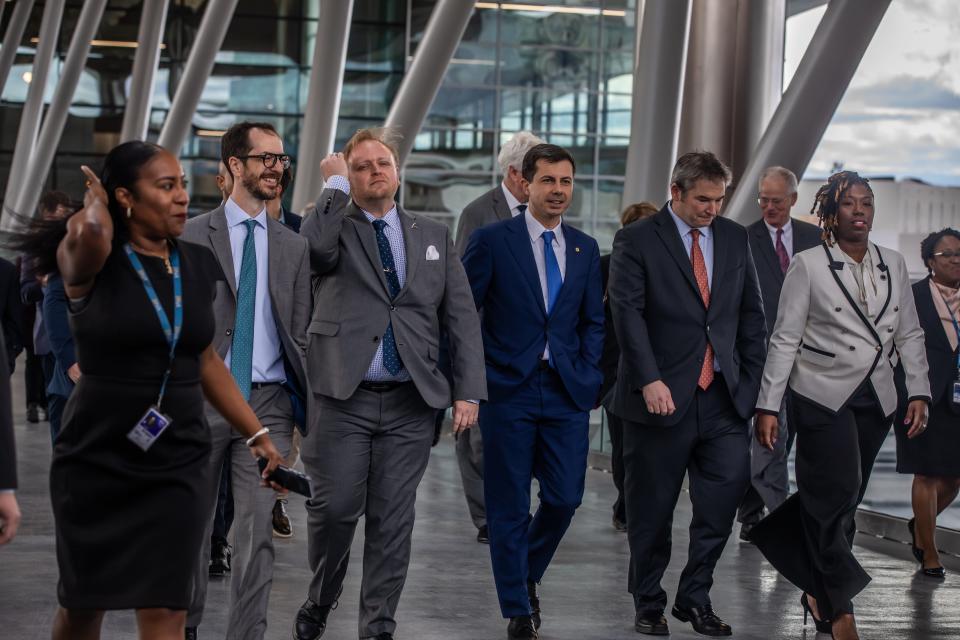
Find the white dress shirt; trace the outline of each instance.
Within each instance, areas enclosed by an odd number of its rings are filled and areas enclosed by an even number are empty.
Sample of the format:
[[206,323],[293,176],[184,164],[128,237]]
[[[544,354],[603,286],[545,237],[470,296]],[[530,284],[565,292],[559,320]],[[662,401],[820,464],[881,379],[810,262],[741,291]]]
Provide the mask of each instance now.
[[[708,288],[712,288],[713,262],[714,247],[713,242],[712,225],[699,228],[700,233],[698,242],[703,256],[707,272],[708,280]],[[694,229],[673,212],[672,207],[668,204],[668,209],[677,227],[687,255],[691,260],[692,243],[693,239],[690,231]]]
[[512,216],[515,217],[521,213],[520,206],[524,205],[524,211],[526,207],[525,203],[521,203],[512,193],[507,187],[503,181],[501,184],[501,188]]
[[[524,214],[526,224],[531,242],[545,308],[548,308],[548,291],[547,287],[543,232],[548,230],[540,222],[536,220],[528,209]],[[551,246],[557,259],[562,281],[565,277],[566,260],[565,241],[561,223],[552,229],[554,233],[554,238]],[[544,350],[543,359],[549,359],[549,343]]]
[[[794,253],[793,249],[792,232],[793,231],[791,219],[788,218],[787,222],[783,226],[782,242],[786,250],[788,257],[792,258]],[[770,225],[764,220],[764,224],[769,232],[774,249],[776,249],[777,239],[777,228]]]
[[[282,356],[282,346],[273,312],[269,288],[268,235],[267,220],[268,216],[265,206],[253,219],[257,222],[253,232],[256,251],[257,270],[252,367],[252,382],[257,383],[283,382],[286,378]],[[230,197],[224,206],[227,221],[234,268],[235,281],[239,286],[244,244],[247,236],[247,228],[244,222],[252,218]],[[224,360],[229,369],[231,353],[229,350]]]

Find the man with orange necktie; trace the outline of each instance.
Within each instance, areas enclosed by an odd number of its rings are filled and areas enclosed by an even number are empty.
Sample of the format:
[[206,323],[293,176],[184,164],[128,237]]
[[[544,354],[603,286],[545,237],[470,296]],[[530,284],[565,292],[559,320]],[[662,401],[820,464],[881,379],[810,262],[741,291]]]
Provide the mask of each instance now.
[[695,152],[681,156],[672,171],[670,200],[657,215],[624,227],[615,237],[611,261],[608,294],[621,354],[617,383],[605,402],[607,409],[624,420],[625,495],[630,549],[629,585],[636,607],[635,629],[650,636],[670,633],[663,613],[668,599],[659,582],[670,560],[672,518],[684,477],[687,473],[693,510],[688,560],[679,583],[672,614],[706,636],[731,636],[731,628],[713,611],[709,595],[715,565],[730,534],[736,510],[749,480],[749,421],[758,392],[765,351],[765,324],[757,276],[744,227],[718,216],[731,173],[711,152]]

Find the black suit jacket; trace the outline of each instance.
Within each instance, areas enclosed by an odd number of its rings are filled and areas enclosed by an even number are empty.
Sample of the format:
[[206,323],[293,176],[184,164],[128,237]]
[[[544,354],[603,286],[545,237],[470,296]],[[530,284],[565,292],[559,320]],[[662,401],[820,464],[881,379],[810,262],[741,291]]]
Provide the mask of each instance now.
[[23,309],[20,299],[20,289],[19,274],[16,266],[10,261],[0,258],[0,312],[0,321],[7,351],[7,359],[9,370],[13,372],[14,362],[24,346],[24,329],[22,325]]
[[17,489],[17,465],[13,423],[10,378],[10,373],[7,367],[7,360],[5,347],[2,336],[0,334],[0,489]]
[[284,207],[281,207],[280,222],[295,232],[299,234],[302,222],[302,216],[299,215],[288,210]]
[[[924,331],[926,356],[929,368],[929,378],[932,404],[939,402],[945,394],[952,393],[951,386],[957,375],[957,352],[952,349],[946,333],[935,306],[929,282],[930,278],[928,277],[916,282],[912,287],[919,322]],[[902,365],[897,372],[897,387],[904,407],[907,396],[903,382]]]
[[[750,245],[755,261],[762,297],[768,338],[772,334],[777,316],[779,299],[785,276],[782,270],[767,228],[762,218],[747,227]],[[821,241],[821,231],[817,226],[794,219],[791,223],[793,232],[793,255],[819,245]]]
[[618,365],[620,354],[620,350],[614,327],[610,302],[607,294],[611,254],[607,254],[600,257],[600,264],[602,284],[604,295],[604,326],[605,330],[603,350],[601,355],[600,366],[603,378],[599,396],[601,401],[613,387],[617,377]]
[[[608,290],[614,325],[621,350],[618,378],[605,406],[614,414],[626,420],[654,425],[674,425],[682,419],[693,400],[708,339],[713,347],[737,413],[745,419],[751,416],[757,399],[765,354],[766,334],[761,294],[745,227],[720,216],[713,221],[713,271],[710,306],[705,308],[694,276],[691,261],[667,205],[657,215],[626,226],[615,235]],[[659,379],[669,387],[677,410],[670,416],[659,416],[647,412],[641,388]]]

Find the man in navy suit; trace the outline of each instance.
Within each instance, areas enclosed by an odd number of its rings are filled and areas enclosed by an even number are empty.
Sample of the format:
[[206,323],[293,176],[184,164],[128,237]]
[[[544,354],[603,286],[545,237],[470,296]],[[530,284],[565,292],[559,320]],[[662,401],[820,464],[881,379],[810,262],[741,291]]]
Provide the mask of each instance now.
[[606,400],[606,408],[624,421],[623,445],[626,505],[630,551],[629,588],[634,597],[636,631],[653,636],[670,633],[663,613],[668,599],[660,583],[671,558],[672,517],[684,479],[688,475],[693,515],[687,564],[681,574],[672,614],[706,636],[729,636],[732,629],[713,611],[710,596],[714,568],[731,531],[736,510],[749,482],[749,420],[758,395],[765,354],[765,322],[757,276],[745,228],[718,215],[730,180],[730,170],[709,151],[681,155],[673,170],[670,187],[671,199],[655,216],[624,227],[615,236],[610,267],[608,292],[616,335],[621,348],[618,379]]
[[[541,620],[537,587],[582,498],[587,457],[589,412],[595,402],[602,378],[598,363],[602,352],[604,319],[598,245],[594,239],[562,222],[572,196],[575,166],[569,152],[555,145],[541,144],[529,149],[522,163],[523,186],[530,200],[525,214],[483,227],[472,233],[463,261],[482,320],[489,401],[479,409],[484,449],[484,485],[493,569],[502,615],[509,620],[509,639],[536,639]],[[540,482],[540,504],[534,517],[530,516],[530,487],[533,476]]]

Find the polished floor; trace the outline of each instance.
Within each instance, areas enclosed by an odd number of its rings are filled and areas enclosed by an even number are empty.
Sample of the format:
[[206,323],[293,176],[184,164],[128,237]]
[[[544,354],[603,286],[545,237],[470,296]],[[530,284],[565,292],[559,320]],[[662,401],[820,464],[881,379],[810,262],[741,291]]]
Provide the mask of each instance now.
[[[499,618],[487,547],[476,543],[462,494],[451,438],[445,437],[435,451],[419,493],[417,520],[413,543],[413,559],[398,615],[397,640],[481,640],[506,638],[505,623]],[[541,587],[544,623],[540,633],[543,640],[589,640],[638,638],[632,627],[632,605],[626,590],[627,539],[609,525],[613,488],[608,473],[590,470],[583,504]],[[57,576],[52,521],[47,486],[50,444],[46,424],[25,425],[22,409],[16,413],[23,525],[15,542],[0,550],[0,640],[49,639]],[[856,552],[874,580],[856,601],[862,639],[960,639],[960,566],[947,565],[951,572],[944,583],[918,577],[906,547],[887,542],[863,540]],[[777,575],[752,546],[738,542],[734,534],[720,562],[712,595],[715,608],[734,628],[734,637],[744,639],[815,638],[815,629],[803,626],[798,590]],[[305,596],[309,573],[306,563],[305,518],[302,500],[291,499],[290,508],[295,530],[294,538],[277,541],[277,560],[267,639],[289,639],[294,615]],[[362,526],[354,546],[353,559],[339,608],[332,612],[325,640],[351,640],[357,637],[357,606],[362,537]],[[673,594],[685,556],[690,509],[685,493],[678,506],[674,528],[674,561],[664,580],[666,590]],[[223,581],[212,583],[206,618],[200,629],[201,639],[224,638],[227,583]],[[103,638],[136,638],[132,613],[115,612],[106,617]],[[673,638],[698,638],[686,624],[670,619]]]

